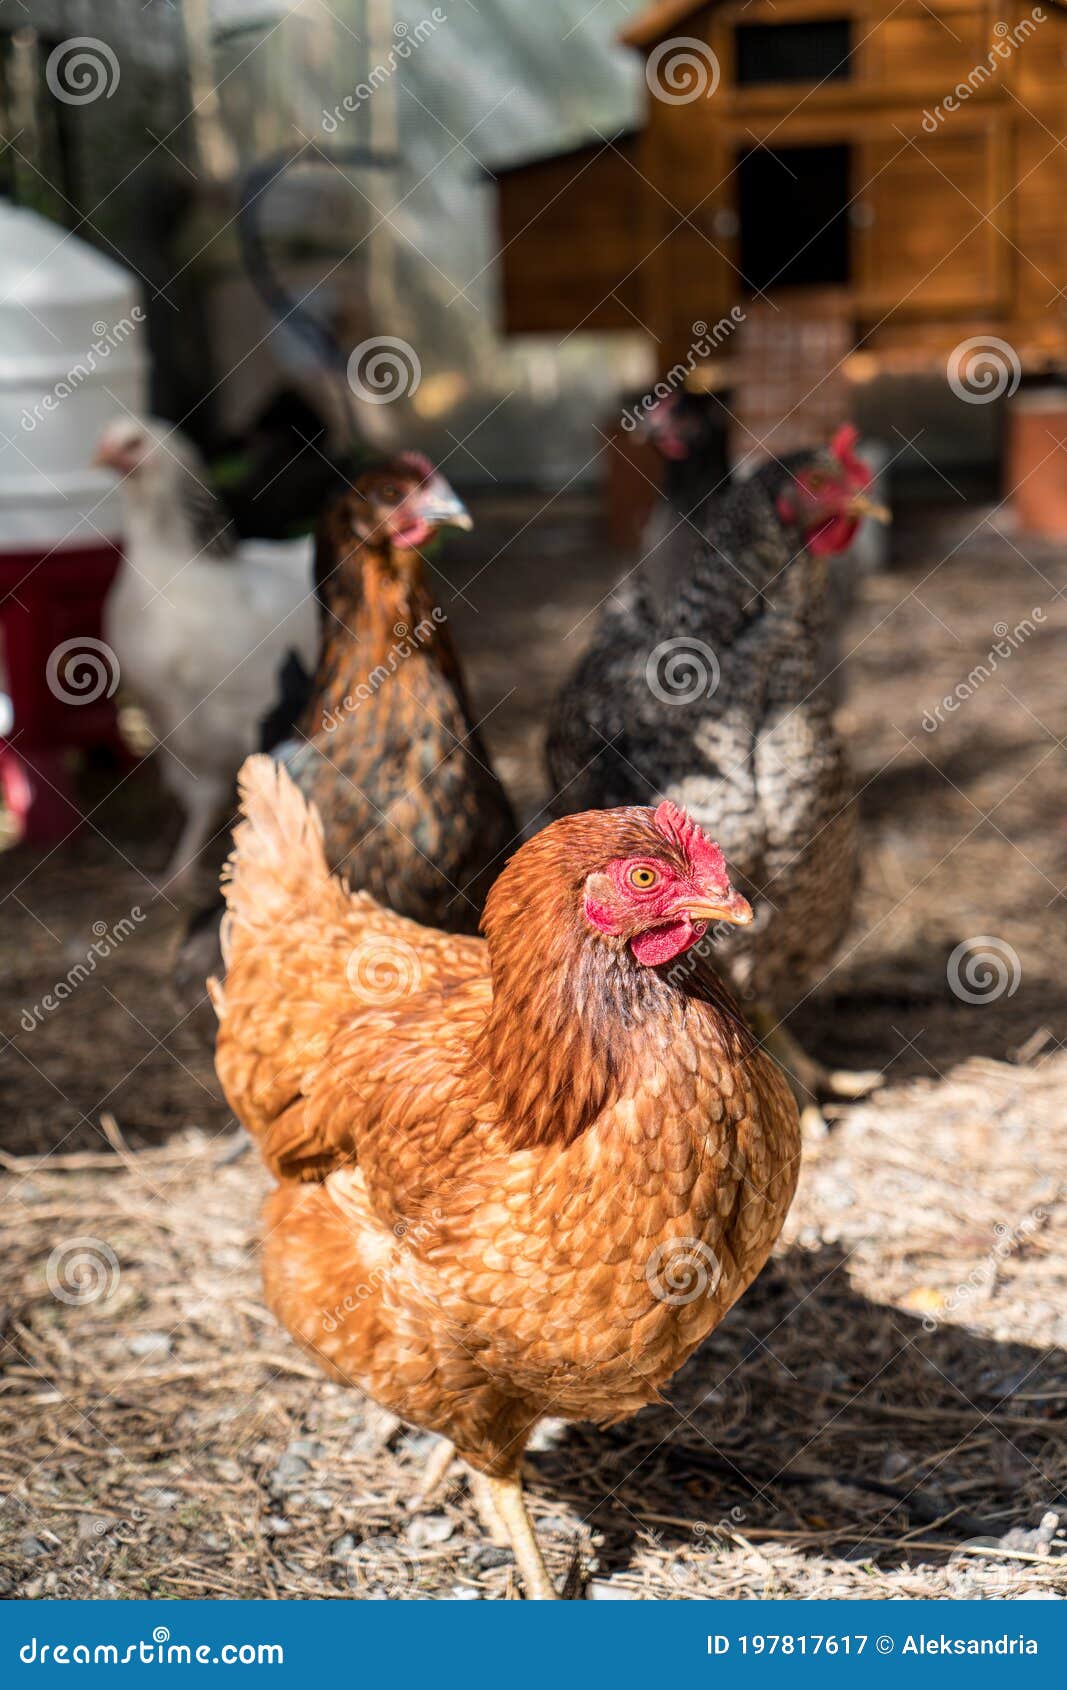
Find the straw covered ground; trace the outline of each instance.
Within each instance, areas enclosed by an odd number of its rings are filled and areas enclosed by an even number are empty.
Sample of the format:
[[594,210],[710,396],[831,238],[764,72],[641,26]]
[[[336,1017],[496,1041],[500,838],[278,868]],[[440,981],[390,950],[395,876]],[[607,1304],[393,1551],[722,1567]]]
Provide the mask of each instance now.
[[[885,1089],[842,1115],[808,1154],[788,1227],[764,1275],[672,1385],[669,1403],[608,1432],[550,1424],[528,1460],[532,1510],[553,1571],[594,1597],[1067,1595],[1067,990],[1064,665],[1067,562],[960,505],[902,521],[891,569],[860,581],[846,630],[849,688],[841,711],[858,774],[868,847],[855,934],[833,975],[799,1012],[795,1029],[830,1060],[886,1069]],[[8,938],[2,1004],[7,1080],[0,1224],[0,1590],[24,1596],[451,1596],[494,1600],[519,1593],[509,1554],[485,1542],[459,1472],[421,1512],[408,1508],[431,1441],[322,1380],[263,1309],[256,1256],[257,1212],[267,1178],[238,1141],[213,1081],[203,1011],[188,1013],[171,976],[181,914],[153,889],[173,823],[148,770],[98,779],[100,805],[78,843],[46,859],[18,848],[0,859]],[[496,498],[442,584],[495,757],[531,821],[543,796],[536,727],[612,576],[591,506],[560,500],[506,544],[532,510]],[[123,917],[128,925],[107,956],[55,1010],[43,996]]]

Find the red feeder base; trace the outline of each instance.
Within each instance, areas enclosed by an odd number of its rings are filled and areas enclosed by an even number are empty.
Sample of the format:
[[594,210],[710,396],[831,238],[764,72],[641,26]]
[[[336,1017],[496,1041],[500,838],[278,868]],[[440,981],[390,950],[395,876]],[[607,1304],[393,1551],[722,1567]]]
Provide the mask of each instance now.
[[106,747],[123,756],[113,701],[119,678],[117,659],[102,638],[103,604],[122,557],[118,545],[101,542],[58,549],[0,553],[0,619],[13,721],[10,738],[0,743],[0,775],[5,799],[28,842],[49,847],[70,835],[80,822],[70,785],[66,755],[71,749]]

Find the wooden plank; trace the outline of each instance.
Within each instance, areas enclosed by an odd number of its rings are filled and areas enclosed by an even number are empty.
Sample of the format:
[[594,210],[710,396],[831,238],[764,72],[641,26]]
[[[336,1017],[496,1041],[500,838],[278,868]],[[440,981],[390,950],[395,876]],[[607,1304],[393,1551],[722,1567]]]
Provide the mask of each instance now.
[[634,165],[637,141],[633,137],[620,144],[587,148],[503,173],[497,181],[498,230],[505,328],[508,333],[567,332],[582,327],[592,330],[634,329],[641,309],[642,286],[637,274],[646,252],[641,234],[642,198],[647,189]]
[[[1016,244],[1014,305],[1021,317],[1048,315],[1064,331],[1064,301],[1059,292],[1067,287],[1067,228],[1063,213],[1064,152],[1056,144],[1044,122],[1020,109],[1014,125],[1014,156],[1008,205]],[[1059,128],[1062,133],[1062,113]]]
[[682,107],[659,106],[650,118],[644,168],[650,181],[648,234],[652,256],[647,270],[644,318],[659,344],[665,366],[684,356],[700,332],[698,324],[716,324],[745,293],[739,274],[736,232],[722,225],[722,216],[732,217],[731,158],[725,145],[721,123],[715,121],[708,104]]
[[854,239],[860,279],[856,306],[862,315],[903,314],[912,317],[936,313],[1007,309],[1006,279],[996,223],[982,220],[995,206],[995,122],[980,120],[979,114],[957,115],[955,123],[911,145],[894,126],[861,142],[858,153],[858,181],[863,184]]

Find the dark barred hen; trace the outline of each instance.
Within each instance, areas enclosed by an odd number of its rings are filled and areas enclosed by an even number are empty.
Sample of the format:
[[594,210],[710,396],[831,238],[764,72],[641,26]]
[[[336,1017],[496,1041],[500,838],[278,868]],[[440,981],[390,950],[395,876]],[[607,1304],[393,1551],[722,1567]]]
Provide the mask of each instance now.
[[664,462],[663,485],[667,505],[677,522],[678,514],[695,514],[708,497],[725,489],[731,479],[728,450],[729,412],[715,393],[693,393],[682,389],[656,400],[641,417],[637,430],[639,438],[645,438],[656,450]]
[[671,798],[714,834],[756,913],[751,927],[715,934],[715,958],[774,1052],[791,1072],[806,1103],[824,1089],[851,1096],[873,1083],[871,1076],[828,1075],[800,1051],[778,1022],[826,972],[847,927],[858,876],[857,834],[847,760],[819,680],[825,637],[828,560],[849,545],[864,514],[886,516],[867,497],[870,473],[855,453],[855,430],[843,428],[828,448],[768,462],[749,479],[710,497],[695,518],[681,511],[672,530],[608,602],[590,646],[556,702],[549,733],[548,758],[557,814]]
[[274,752],[322,817],[327,861],[352,887],[368,891],[383,905],[423,923],[459,932],[476,932],[486,892],[519,838],[514,816],[474,726],[446,619],[429,589],[421,551],[441,526],[471,527],[468,514],[442,475],[418,454],[404,454],[385,467],[369,470],[329,508],[317,536],[316,585],[321,607],[321,646],[308,704],[293,737]]
[[682,390],[665,394],[653,402],[642,401],[629,409],[634,440],[653,448],[660,460],[658,479],[663,496],[655,496],[641,532],[641,552],[647,557],[669,540],[679,523],[699,520],[700,511],[709,498],[729,485],[728,432],[729,413],[713,393],[692,393]]

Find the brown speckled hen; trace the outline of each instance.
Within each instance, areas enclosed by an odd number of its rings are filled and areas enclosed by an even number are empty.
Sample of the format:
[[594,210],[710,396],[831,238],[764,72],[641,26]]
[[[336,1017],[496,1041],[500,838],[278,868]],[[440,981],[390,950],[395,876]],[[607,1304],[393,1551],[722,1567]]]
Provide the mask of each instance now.
[[364,474],[324,515],[317,538],[315,578],[321,609],[322,644],[308,704],[294,739],[275,753],[321,812],[330,867],[401,914],[454,931],[475,932],[489,886],[519,834],[510,806],[473,723],[447,622],[427,583],[422,550],[442,525],[471,527],[469,516],[443,476],[418,454],[409,453]]
[[585,813],[558,820],[518,850],[493,885],[484,914],[485,939],[444,935],[398,917],[328,875],[319,822],[282,770],[262,756],[246,763],[227,895],[225,987],[211,984],[219,1018],[217,1069],[230,1104],[256,1140],[278,1184],[265,1206],[264,1272],[269,1306],[331,1378],[355,1385],[399,1417],[440,1434],[468,1465],[482,1517],[512,1545],[529,1595],[555,1596],[524,1507],[519,1473],[523,1448],[543,1415],[610,1423],[649,1403],[759,1272],[779,1232],[795,1188],[799,1143],[797,1110],[785,1079],[740,1022],[725,990],[689,968],[688,952],[711,921],[748,922],[752,911],[730,884],[722,854],[675,805]]

